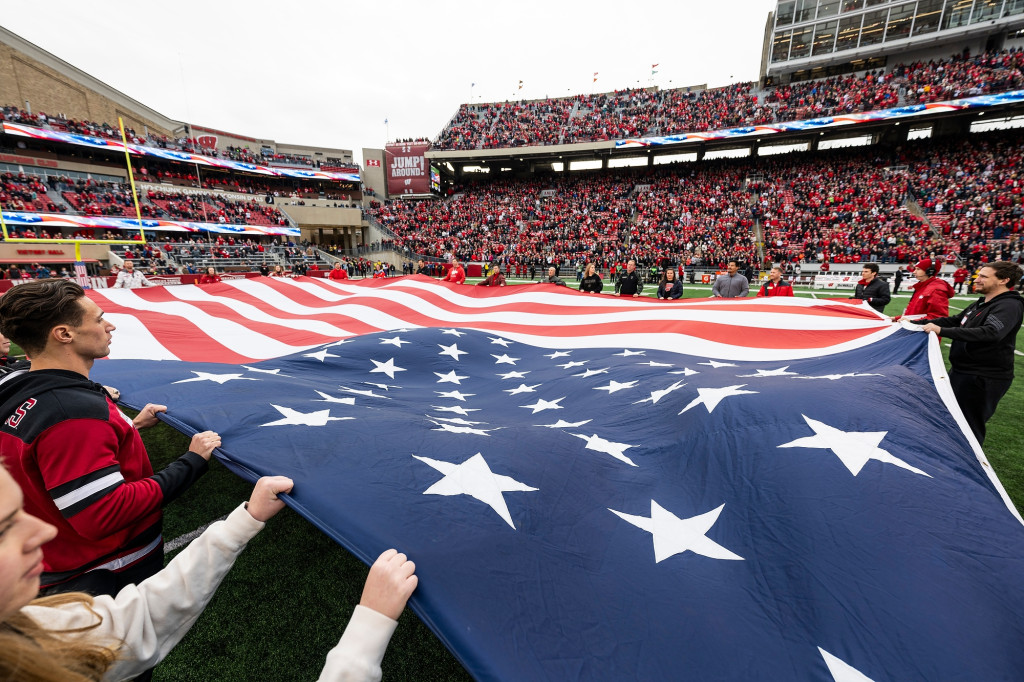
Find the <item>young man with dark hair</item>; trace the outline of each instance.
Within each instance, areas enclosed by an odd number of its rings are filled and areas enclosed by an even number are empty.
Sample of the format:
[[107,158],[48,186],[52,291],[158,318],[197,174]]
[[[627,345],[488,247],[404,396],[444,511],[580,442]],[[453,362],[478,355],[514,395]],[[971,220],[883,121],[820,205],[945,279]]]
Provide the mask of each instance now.
[[1024,318],[1024,299],[1014,290],[1023,275],[1019,265],[1004,260],[982,266],[973,287],[982,297],[955,316],[918,322],[924,330],[952,340],[949,356],[951,367],[950,384],[967,421],[980,444],[984,441],[987,422],[1012,383],[1014,372],[1014,355],[1016,336]]
[[879,312],[883,312],[891,299],[888,283],[878,275],[879,267],[875,262],[863,263],[861,280],[857,283],[854,294],[850,299],[857,299],[866,301],[874,309]]
[[189,451],[155,475],[137,429],[154,425],[166,406],[147,404],[133,421],[121,412],[104,387],[88,379],[94,360],[108,355],[114,325],[104,319],[103,312],[75,282],[59,279],[30,281],[0,296],[0,332],[22,347],[31,359],[31,369],[12,372],[0,381],[0,456],[24,492],[26,511],[57,527],[57,538],[46,545],[41,585],[55,592],[83,590],[92,594],[115,594],[125,585],[139,582],[160,570],[163,564],[162,506],[176,498],[205,472],[213,449],[221,444],[218,434],[208,431],[193,436]]

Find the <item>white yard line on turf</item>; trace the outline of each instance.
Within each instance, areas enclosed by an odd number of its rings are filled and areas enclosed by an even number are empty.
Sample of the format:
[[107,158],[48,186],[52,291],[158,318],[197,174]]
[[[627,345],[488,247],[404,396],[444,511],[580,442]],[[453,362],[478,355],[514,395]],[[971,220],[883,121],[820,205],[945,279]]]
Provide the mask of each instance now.
[[192,531],[170,541],[165,543],[164,551],[165,555],[175,551],[189,543],[200,535],[213,523],[227,518],[227,514]]

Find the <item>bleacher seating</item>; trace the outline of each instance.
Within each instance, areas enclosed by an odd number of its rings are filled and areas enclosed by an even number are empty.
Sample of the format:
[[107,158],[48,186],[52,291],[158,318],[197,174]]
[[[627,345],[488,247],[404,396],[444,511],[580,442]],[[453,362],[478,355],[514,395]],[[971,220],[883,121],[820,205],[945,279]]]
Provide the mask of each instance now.
[[721,88],[692,91],[688,89],[633,89],[600,94],[517,102],[462,105],[431,147],[437,150],[461,150],[596,141],[709,130],[852,113],[916,103],[925,103],[1012,90],[1024,86],[1024,52],[1018,49],[975,56],[959,54],[938,61],[898,63],[884,71],[874,71],[776,86],[759,93],[753,83],[739,83]]

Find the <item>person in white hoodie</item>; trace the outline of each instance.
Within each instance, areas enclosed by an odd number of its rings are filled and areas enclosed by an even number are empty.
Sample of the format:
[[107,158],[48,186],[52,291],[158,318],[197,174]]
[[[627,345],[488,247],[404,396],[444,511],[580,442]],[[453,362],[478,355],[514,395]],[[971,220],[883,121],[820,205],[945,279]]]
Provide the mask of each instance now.
[[[129,680],[160,662],[190,629],[245,546],[284,505],[277,494],[291,492],[293,481],[282,476],[260,478],[249,501],[236,508],[225,520],[214,523],[158,573],[137,585],[128,585],[115,596],[92,597],[84,593],[67,593],[37,599],[43,545],[55,536],[56,528],[23,511],[21,490],[6,469],[0,465],[0,678],[30,682],[71,682]],[[320,680],[380,680],[383,655],[402,611],[417,585],[414,563],[392,548],[383,553],[371,567],[362,596],[337,646],[329,653]]]

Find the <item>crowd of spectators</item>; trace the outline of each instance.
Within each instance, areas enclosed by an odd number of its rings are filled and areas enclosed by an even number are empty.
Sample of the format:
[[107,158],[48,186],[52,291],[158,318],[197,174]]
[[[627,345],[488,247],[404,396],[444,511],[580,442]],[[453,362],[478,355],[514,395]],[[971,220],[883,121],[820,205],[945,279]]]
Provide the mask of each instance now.
[[712,130],[882,109],[904,104],[925,103],[1007,91],[1024,86],[1024,50],[1015,49],[972,56],[966,52],[939,60],[898,63],[886,69],[773,86],[758,92],[754,83],[739,83],[716,89],[632,89],[599,94],[506,103],[463,104],[432,146],[436,150],[496,148],[594,141]]
[[24,212],[37,212],[60,213],[67,211],[67,206],[54,202],[47,194],[47,187],[37,178],[21,172],[16,174],[9,172],[0,174],[0,204],[6,210]]
[[[371,204],[367,217],[398,235],[397,247],[444,260],[500,262],[513,272],[525,266],[569,265],[593,262],[602,271],[611,271],[631,257],[643,267],[665,262],[718,267],[735,258],[758,267],[778,263],[866,262],[908,263],[927,256],[968,263],[1001,259],[1020,261],[1024,232],[1024,170],[1024,134],[1012,131],[933,141],[910,142],[898,147],[840,150],[649,169],[550,175],[529,180],[479,181],[461,188],[446,201],[397,201]],[[758,224],[764,240],[763,249],[757,248]]]

